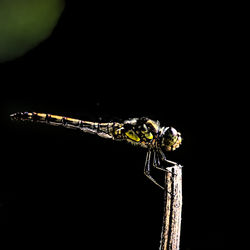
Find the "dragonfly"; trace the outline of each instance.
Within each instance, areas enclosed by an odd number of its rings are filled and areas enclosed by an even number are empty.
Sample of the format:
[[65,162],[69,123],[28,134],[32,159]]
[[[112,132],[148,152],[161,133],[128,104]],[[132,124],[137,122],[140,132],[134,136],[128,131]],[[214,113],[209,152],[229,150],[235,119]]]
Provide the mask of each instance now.
[[12,120],[31,121],[40,123],[44,123],[55,126],[62,126],[67,128],[76,129],[86,133],[95,134],[101,137],[118,141],[124,141],[141,147],[147,150],[146,158],[144,168],[144,174],[154,183],[161,188],[164,189],[151,175],[151,171],[152,167],[164,171],[169,171],[168,169],[178,165],[176,162],[171,161],[166,158],[166,153],[178,149],[182,142],[181,132],[180,134],[174,127],[161,126],[159,121],[155,121],[146,117],[128,119],[121,122],[94,122],[78,119],[44,113],[28,112],[18,112],[10,115]]

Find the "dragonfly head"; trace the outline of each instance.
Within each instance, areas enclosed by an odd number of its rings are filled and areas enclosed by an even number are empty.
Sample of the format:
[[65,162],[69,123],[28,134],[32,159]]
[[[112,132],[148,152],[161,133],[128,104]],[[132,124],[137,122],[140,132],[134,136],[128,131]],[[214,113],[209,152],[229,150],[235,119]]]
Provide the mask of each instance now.
[[161,132],[160,130],[161,143],[161,147],[167,151],[173,151],[181,145],[182,139],[181,135],[177,130],[172,127],[162,127]]

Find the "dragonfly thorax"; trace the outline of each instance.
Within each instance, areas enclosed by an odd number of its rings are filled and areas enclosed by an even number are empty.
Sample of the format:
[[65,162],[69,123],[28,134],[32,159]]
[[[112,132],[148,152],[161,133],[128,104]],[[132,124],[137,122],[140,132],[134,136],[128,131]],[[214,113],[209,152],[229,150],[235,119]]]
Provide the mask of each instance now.
[[181,135],[175,128],[171,127],[162,127],[160,131],[160,143],[161,147],[167,151],[173,151],[180,146],[180,145],[182,141]]

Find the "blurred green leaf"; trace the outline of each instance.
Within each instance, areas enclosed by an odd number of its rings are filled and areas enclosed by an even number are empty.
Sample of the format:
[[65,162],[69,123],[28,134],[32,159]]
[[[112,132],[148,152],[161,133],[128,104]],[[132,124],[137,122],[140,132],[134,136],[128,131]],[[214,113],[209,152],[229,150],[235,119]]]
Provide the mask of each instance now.
[[64,8],[65,3],[64,0],[0,0],[0,62],[11,60],[21,56],[31,49],[38,45],[42,41],[49,37],[55,26]]

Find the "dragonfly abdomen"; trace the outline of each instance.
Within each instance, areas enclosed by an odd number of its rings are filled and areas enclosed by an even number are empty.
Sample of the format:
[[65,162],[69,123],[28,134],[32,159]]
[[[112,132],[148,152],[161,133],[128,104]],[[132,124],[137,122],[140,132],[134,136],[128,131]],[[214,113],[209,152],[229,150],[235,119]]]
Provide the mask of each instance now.
[[74,119],[62,116],[48,114],[44,113],[28,112],[18,112],[11,115],[10,116],[12,119],[26,121],[30,121],[42,123],[46,123],[51,125],[58,126],[56,125],[70,126],[73,128],[79,127],[81,121],[77,119]]
[[16,120],[29,121],[37,122],[42,123],[46,123],[50,125],[57,126],[63,126],[67,128],[78,129],[82,130],[84,132],[98,135],[105,138],[119,138],[120,132],[119,134],[118,129],[122,127],[122,124],[116,122],[102,123],[95,122],[85,121],[78,119],[55,115],[43,113],[29,112],[18,112],[11,115],[11,118]]

